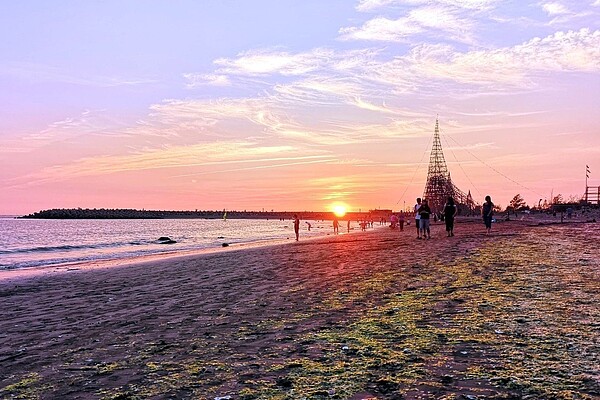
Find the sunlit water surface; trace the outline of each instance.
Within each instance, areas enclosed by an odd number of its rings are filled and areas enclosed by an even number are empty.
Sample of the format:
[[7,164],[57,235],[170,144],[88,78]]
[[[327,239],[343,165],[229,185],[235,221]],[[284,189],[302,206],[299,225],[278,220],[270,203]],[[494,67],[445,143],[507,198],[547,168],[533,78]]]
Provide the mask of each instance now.
[[[241,220],[237,219],[221,220],[194,219],[132,220],[48,220],[0,218],[0,269],[13,269],[92,261],[119,259],[174,252],[183,252],[222,247],[223,243],[232,244],[266,242],[280,240],[294,240],[293,222],[276,220]],[[312,226],[309,232],[306,221],[301,222],[301,238],[323,236],[332,233],[331,221],[308,221]],[[177,242],[173,244],[161,244],[157,238],[167,236]]]

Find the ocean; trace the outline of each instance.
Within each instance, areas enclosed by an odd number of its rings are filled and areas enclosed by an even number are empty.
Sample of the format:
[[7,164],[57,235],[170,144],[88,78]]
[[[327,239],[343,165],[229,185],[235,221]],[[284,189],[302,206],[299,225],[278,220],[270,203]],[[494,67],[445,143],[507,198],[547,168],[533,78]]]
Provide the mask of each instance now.
[[[282,241],[294,241],[293,221],[232,219],[226,220],[192,219],[97,220],[55,220],[0,218],[0,270],[71,264],[91,261],[114,260],[171,253],[183,253],[213,248],[222,248],[224,242],[229,245],[271,243]],[[333,232],[332,221],[327,221],[301,221],[300,239],[310,237],[324,236]],[[157,240],[161,237],[168,237],[177,242],[172,244],[162,244]],[[341,221],[340,233],[346,231],[345,221]],[[307,222],[312,225],[310,232]]]

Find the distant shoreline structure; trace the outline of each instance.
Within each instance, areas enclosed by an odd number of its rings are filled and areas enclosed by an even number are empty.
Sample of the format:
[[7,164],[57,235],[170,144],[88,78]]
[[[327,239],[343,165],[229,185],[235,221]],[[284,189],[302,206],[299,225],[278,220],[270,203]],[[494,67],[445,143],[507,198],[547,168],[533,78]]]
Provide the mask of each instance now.
[[[16,217],[20,219],[223,219],[224,210],[202,210],[190,211],[156,210],[118,209],[86,209],[76,208],[74,209],[52,209],[39,211],[28,215]],[[227,219],[293,219],[293,215],[298,214],[302,220],[331,220],[335,218],[334,212],[318,211],[239,211],[227,210]],[[376,221],[384,217],[388,218],[393,210],[370,210],[365,212],[348,212],[345,216],[337,218],[344,220],[357,220],[372,219]]]

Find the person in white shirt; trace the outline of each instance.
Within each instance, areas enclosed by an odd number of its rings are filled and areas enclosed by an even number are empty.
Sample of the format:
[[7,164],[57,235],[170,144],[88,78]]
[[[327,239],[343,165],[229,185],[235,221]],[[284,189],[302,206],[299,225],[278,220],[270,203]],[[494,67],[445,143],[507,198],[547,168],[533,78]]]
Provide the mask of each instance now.
[[417,239],[421,239],[421,230],[420,221],[421,217],[419,213],[419,210],[421,206],[421,202],[422,202],[421,198],[416,198],[417,203],[414,207],[415,219],[415,224],[417,231]]

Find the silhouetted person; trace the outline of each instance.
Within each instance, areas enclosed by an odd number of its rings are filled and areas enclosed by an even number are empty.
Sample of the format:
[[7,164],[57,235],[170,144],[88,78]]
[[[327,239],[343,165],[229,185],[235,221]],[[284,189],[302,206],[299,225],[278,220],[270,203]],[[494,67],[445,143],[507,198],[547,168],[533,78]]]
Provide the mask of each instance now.
[[398,224],[399,222],[400,231],[403,231],[403,229],[405,221],[404,211],[402,211],[399,213]]
[[423,201],[419,210],[420,219],[419,223],[421,224],[421,229],[423,238],[431,239],[430,232],[430,227],[429,227],[431,211],[427,200],[423,200]]
[[347,230],[348,234],[350,231],[350,227],[351,221],[350,218],[347,222]]
[[300,220],[297,214],[294,214],[293,219],[294,217],[294,228],[296,239],[297,242],[299,239],[299,232]]
[[447,201],[445,205],[443,214],[446,227],[447,235],[448,237],[453,236],[454,222],[455,217],[458,213],[458,209],[452,197],[448,197]]
[[491,198],[488,194],[485,198],[485,202],[482,206],[482,215],[483,219],[486,229],[486,234],[490,234],[491,232],[491,228],[493,212],[494,205],[491,200]]
[[336,216],[335,218],[334,216],[333,223],[334,234],[339,234],[339,222]]

